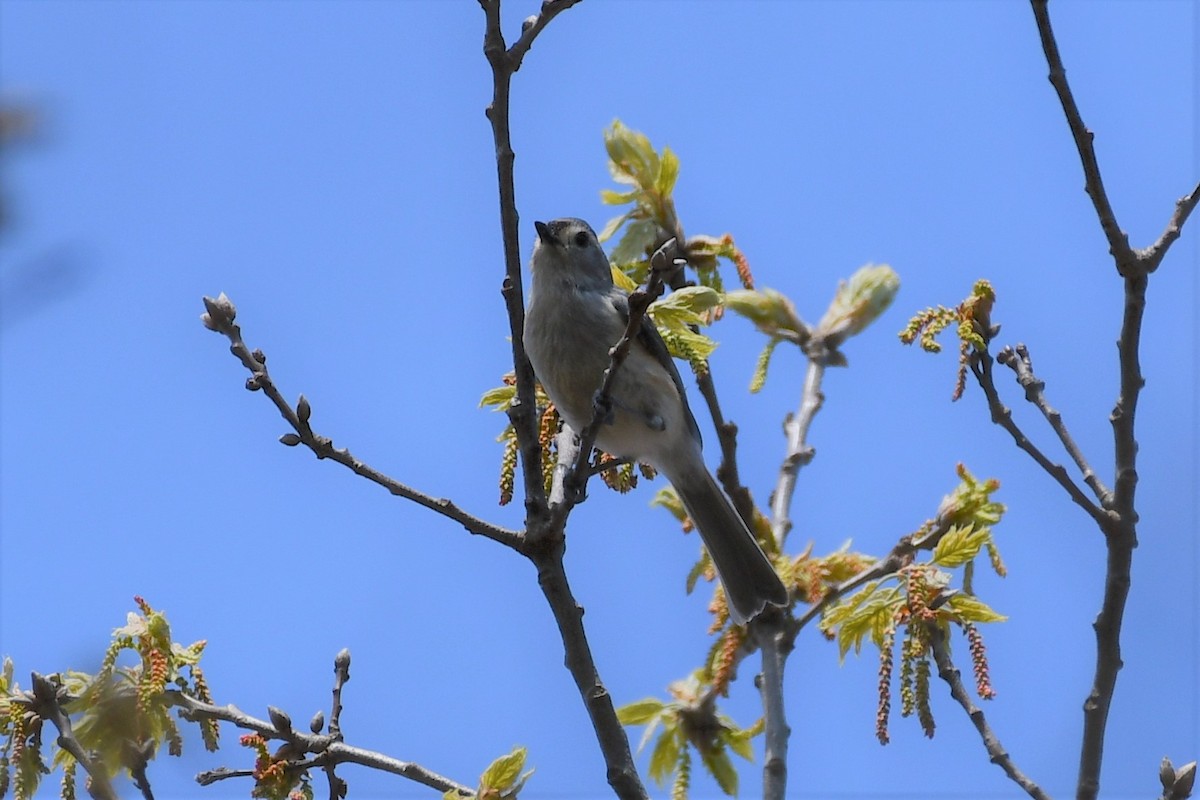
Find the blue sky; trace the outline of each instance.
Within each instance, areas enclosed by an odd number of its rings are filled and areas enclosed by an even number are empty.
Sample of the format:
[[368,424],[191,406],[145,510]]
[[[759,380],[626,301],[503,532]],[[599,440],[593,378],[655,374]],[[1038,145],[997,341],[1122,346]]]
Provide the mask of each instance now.
[[[314,428],[386,473],[503,524],[518,526],[521,506],[496,507],[500,418],[476,404],[510,367],[500,283],[502,269],[482,14],[475,2],[20,2],[0,1],[0,80],[4,101],[38,109],[37,136],[4,154],[3,188],[11,222],[0,238],[0,648],[19,672],[92,669],[138,593],[169,613],[177,640],[209,639],[204,662],[217,699],[261,716],[270,703],[303,720],[328,703],[333,654],[347,646],[355,656],[342,724],[348,740],[472,784],[488,761],[520,742],[530,748],[530,799],[609,797],[599,756],[532,569],[521,558],[275,439],[287,429],[218,337],[200,326],[201,295],[230,294],[249,345],[262,348],[284,393],[311,399]],[[838,281],[868,261],[893,264],[903,283],[893,309],[845,348],[851,367],[828,373],[825,404],[810,434],[817,458],[801,473],[790,550],[854,547],[878,555],[934,513],[961,460],[977,475],[1000,478],[1009,513],[996,532],[1010,577],[980,577],[977,591],[1010,622],[985,629],[998,697],[985,711],[1016,763],[1054,795],[1071,794],[1102,583],[1103,542],[1084,515],[991,423],[977,386],[952,406],[953,360],[902,348],[894,336],[915,309],[959,302],[979,276],[995,283],[1002,343],[1027,342],[1050,399],[1108,480],[1121,294],[1043,58],[1026,2],[584,2],[552,22],[513,81],[513,133],[523,249],[532,246],[532,220],[571,215],[606,222],[603,130],[615,117],[675,150],[683,163],[675,200],[688,233],[734,234],[762,284],[789,294],[806,320],[819,320]],[[1151,281],[1142,350],[1140,533],[1104,775],[1104,797],[1151,797],[1163,755],[1183,764],[1200,752],[1198,673],[1196,219]],[[1120,221],[1138,247],[1151,243],[1197,176],[1197,5],[1185,2],[1062,2],[1050,6],[1060,47]],[[875,657],[838,664],[836,649],[808,630],[787,666],[791,731],[791,797],[1016,797],[942,687],[934,686],[938,736],[927,742],[914,722],[895,718],[888,748],[873,739]],[[655,694],[696,667],[707,648],[705,599],[680,590],[698,544],[648,505],[649,486],[629,497],[598,492],[572,516],[567,561],[603,678],[618,704]],[[764,503],[784,452],[779,421],[798,401],[804,362],[781,348],[764,392],[745,392],[762,338],[736,318],[719,326],[713,367],[728,415],[739,423],[743,479]],[[190,735],[185,759],[159,759],[152,772],[159,798],[246,797],[249,785],[195,786],[195,771],[249,760],[227,728],[224,749],[213,757]],[[344,770],[355,797],[430,797],[404,780]],[[1011,381],[1002,385],[1017,418],[1059,459],[1051,435]],[[724,710],[746,725],[760,713],[747,668]],[[510,38],[538,4],[509,0],[504,11]],[[743,766],[743,797],[758,794],[759,765]],[[693,797],[716,797],[715,784],[698,782]]]

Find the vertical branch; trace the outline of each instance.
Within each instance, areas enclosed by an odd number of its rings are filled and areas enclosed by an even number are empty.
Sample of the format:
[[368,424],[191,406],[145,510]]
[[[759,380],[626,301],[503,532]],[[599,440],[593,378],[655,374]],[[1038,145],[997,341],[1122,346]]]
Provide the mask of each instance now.
[[1046,0],[1031,0],[1041,42],[1049,67],[1049,80],[1056,92],[1063,109],[1080,157],[1085,177],[1085,190],[1091,199],[1118,269],[1122,275],[1126,274],[1126,269],[1135,265],[1136,255],[1130,246],[1127,235],[1121,230],[1107,196],[1101,176],[1093,145],[1094,134],[1084,124],[1067,81],[1066,74],[1050,22]]
[[782,800],[786,797],[787,779],[787,762],[790,727],[787,722],[783,693],[783,673],[791,646],[785,643],[784,619],[779,615],[773,615],[772,620],[761,619],[754,624],[752,628],[758,641],[762,657],[762,672],[758,682],[764,708],[765,730],[763,777],[763,800]]
[[541,476],[541,455],[537,434],[537,419],[533,371],[523,346],[524,305],[518,225],[513,169],[515,155],[511,142],[509,119],[511,80],[536,36],[552,18],[579,0],[551,0],[543,4],[541,13],[524,24],[522,35],[510,49],[506,47],[501,27],[500,0],[479,0],[486,16],[484,52],[492,69],[493,81],[493,99],[485,111],[493,131],[498,181],[501,228],[505,260],[505,276],[501,286],[509,318],[516,389],[516,398],[508,412],[516,433],[521,457],[527,515],[534,521],[544,518],[547,506]]
[[1030,0],[1049,69],[1049,78],[1061,103],[1083,166],[1086,187],[1108,242],[1119,274],[1124,278],[1124,310],[1118,346],[1119,366],[1119,393],[1110,419],[1113,427],[1115,474],[1114,489],[1104,508],[1116,518],[1108,525],[1100,524],[1106,536],[1107,556],[1104,592],[1101,610],[1093,625],[1098,643],[1093,684],[1084,704],[1084,729],[1076,797],[1087,800],[1097,797],[1107,721],[1118,673],[1121,668],[1120,635],[1130,584],[1132,553],[1137,544],[1135,495],[1137,483],[1135,415],[1140,392],[1144,384],[1139,355],[1141,329],[1149,273],[1157,269],[1170,245],[1178,239],[1183,224],[1200,201],[1200,186],[1179,200],[1163,234],[1149,248],[1133,250],[1117,221],[1105,191],[1089,131],[1083,121],[1069,85],[1047,11],[1047,0]]
[[787,442],[787,448],[776,487],[770,498],[772,531],[777,544],[782,549],[784,541],[792,526],[790,510],[800,467],[812,460],[814,451],[807,443],[807,433],[816,414],[824,403],[824,397],[821,386],[826,365],[825,359],[810,354],[799,408],[796,414],[789,414],[784,425]]
[[[521,459],[530,542],[522,551],[537,566],[539,582],[562,636],[566,665],[575,682],[593,726],[606,765],[609,784],[621,800],[643,800],[648,796],[636,771],[627,738],[607,692],[599,678],[582,623],[582,610],[573,597],[563,564],[565,542],[562,533],[568,503],[562,505],[564,514],[550,515],[543,484],[534,387],[534,374],[523,344],[524,308],[513,165],[515,158],[509,129],[509,105],[511,80],[536,37],[554,17],[580,0],[544,0],[537,15],[524,20],[520,38],[507,48],[501,30],[500,0],[479,0],[486,17],[484,51],[493,73],[493,98],[486,111],[493,130],[497,167],[501,223],[505,260],[505,276],[502,287],[509,318],[517,396],[508,413],[517,435]],[[586,447],[579,458],[586,459],[592,448]]]

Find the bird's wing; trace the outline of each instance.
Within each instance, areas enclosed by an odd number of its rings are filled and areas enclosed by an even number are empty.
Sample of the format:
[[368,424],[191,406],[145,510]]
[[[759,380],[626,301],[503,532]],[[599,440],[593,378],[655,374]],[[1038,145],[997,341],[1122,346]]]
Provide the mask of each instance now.
[[[687,394],[680,375],[663,339],[650,316],[647,314],[642,317],[640,328],[637,334],[636,343],[645,349],[669,374],[678,392],[683,408],[684,416],[690,432],[697,444],[702,444],[701,432],[688,403]],[[629,315],[628,297],[618,290],[611,295],[613,305],[619,313],[626,326],[628,325]]]

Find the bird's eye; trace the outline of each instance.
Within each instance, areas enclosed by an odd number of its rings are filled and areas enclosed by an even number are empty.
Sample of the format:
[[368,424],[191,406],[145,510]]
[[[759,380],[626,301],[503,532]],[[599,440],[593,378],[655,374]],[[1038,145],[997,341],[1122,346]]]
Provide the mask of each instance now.
[[584,231],[580,231],[574,235],[574,242],[577,246],[582,247],[586,246],[589,242],[588,234]]

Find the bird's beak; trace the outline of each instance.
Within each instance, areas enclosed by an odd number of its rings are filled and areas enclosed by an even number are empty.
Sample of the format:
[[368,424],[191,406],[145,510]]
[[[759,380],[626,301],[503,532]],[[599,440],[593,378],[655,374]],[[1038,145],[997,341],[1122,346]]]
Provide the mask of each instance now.
[[534,225],[539,238],[544,244],[558,244],[549,227],[545,222],[535,221]]

